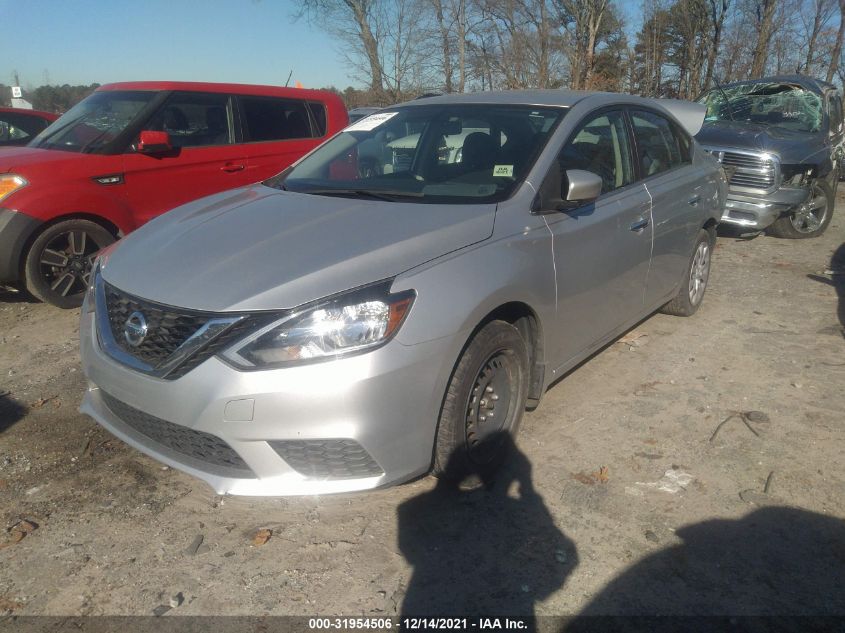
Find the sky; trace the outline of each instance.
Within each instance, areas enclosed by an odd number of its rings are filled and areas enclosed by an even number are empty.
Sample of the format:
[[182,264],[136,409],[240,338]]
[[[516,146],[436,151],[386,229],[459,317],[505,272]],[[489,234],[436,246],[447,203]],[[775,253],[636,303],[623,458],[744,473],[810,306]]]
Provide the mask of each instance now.
[[[0,43],[0,83],[11,85],[15,69],[24,88],[47,84],[83,85],[121,81],[160,80],[210,81],[283,85],[292,70],[291,85],[298,81],[309,88],[361,86],[344,63],[331,37],[304,19],[294,20],[299,3],[295,0],[0,0],[0,15],[4,16],[4,28]],[[629,30],[639,17],[640,1],[619,1]]]
[[361,83],[350,76],[329,36],[303,20],[293,20],[298,4],[295,0],[0,0],[0,15],[4,16],[3,34],[0,38],[0,83],[11,85],[13,71],[18,70],[22,86],[36,87],[45,83],[70,85],[141,80],[215,81],[283,85],[292,69],[291,86],[298,80],[304,87],[317,88],[332,85],[340,89]]

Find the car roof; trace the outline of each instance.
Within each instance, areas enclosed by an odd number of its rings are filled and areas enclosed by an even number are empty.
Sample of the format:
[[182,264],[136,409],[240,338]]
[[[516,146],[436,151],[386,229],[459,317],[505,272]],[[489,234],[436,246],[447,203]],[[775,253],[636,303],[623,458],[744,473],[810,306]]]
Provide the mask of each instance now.
[[837,89],[833,84],[808,76],[795,74],[796,75],[778,75],[766,77],[758,79],[733,82],[720,86],[723,88],[749,84],[795,84],[800,86],[805,89],[822,95],[825,91]]
[[102,85],[97,88],[97,92],[104,91],[131,90],[140,91],[169,91],[216,92],[263,96],[298,98],[326,99],[327,95],[339,99],[334,93],[328,91],[278,86],[228,83],[164,81],[141,81],[137,82],[121,82]]
[[647,98],[621,93],[559,89],[532,89],[525,90],[484,91],[471,93],[447,94],[420,98],[397,105],[406,106],[420,106],[440,104],[493,104],[562,107],[571,107],[584,100],[591,99],[597,105],[609,105],[617,103],[651,105],[662,104],[665,100]]
[[60,115],[44,111],[22,108],[0,107],[0,112],[4,112],[35,116],[52,120],[57,119]]

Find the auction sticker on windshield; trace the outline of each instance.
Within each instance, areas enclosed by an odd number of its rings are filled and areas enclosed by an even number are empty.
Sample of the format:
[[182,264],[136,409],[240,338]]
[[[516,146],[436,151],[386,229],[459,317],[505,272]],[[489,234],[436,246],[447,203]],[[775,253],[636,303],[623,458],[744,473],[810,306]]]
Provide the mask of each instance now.
[[385,113],[379,113],[371,115],[360,120],[347,127],[344,131],[348,132],[361,131],[370,131],[386,122],[399,113],[397,112],[389,112]]

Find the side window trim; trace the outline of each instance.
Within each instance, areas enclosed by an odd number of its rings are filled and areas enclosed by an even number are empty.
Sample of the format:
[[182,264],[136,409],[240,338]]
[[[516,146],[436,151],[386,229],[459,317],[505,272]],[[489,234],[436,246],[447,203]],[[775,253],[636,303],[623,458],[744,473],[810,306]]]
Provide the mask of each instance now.
[[[559,156],[567,145],[575,139],[587,123],[603,115],[618,112],[621,116],[626,128],[628,144],[627,152],[631,167],[631,175],[632,179],[630,183],[600,194],[596,200],[602,200],[608,197],[624,192],[641,183],[641,179],[638,177],[639,173],[631,124],[628,119],[627,108],[625,104],[601,105],[583,115],[577,126],[559,147],[552,168],[559,168]],[[547,171],[546,178],[550,175]]]
[[[179,147],[180,152],[204,149],[215,147],[227,147],[238,143],[234,131],[234,115],[232,94],[220,92],[205,92],[201,91],[177,90],[167,92],[167,96],[161,100],[158,104],[144,120],[142,124],[134,134],[132,138],[135,139],[141,131],[145,130],[150,123],[174,100],[195,95],[212,96],[216,97],[219,96],[225,97],[226,101],[225,108],[228,131],[228,142],[222,143],[203,145],[188,145]],[[130,144],[129,149],[134,148],[134,142]]]

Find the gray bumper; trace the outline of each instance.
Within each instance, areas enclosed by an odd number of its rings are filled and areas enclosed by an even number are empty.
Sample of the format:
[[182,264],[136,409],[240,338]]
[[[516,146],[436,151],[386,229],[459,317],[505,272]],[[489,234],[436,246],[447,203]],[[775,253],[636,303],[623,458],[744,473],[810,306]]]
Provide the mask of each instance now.
[[721,222],[750,229],[761,230],[765,229],[790,210],[806,201],[810,193],[809,189],[791,188],[783,187],[769,194],[755,194],[729,190],[726,203]]
[[[141,374],[115,361],[98,346],[93,314],[83,313],[80,329],[82,364],[90,384],[80,410],[135,448],[171,466],[206,481],[220,494],[251,495],[293,495],[330,493],[368,489],[402,481],[427,472],[430,467],[437,419],[447,379],[459,347],[449,338],[411,346],[394,341],[370,353],[327,362],[290,368],[247,372],[236,370],[214,356],[177,380],[164,380]],[[196,431],[223,441],[248,467],[247,475],[241,477],[155,442],[107,405],[110,398],[176,427],[182,435]],[[302,444],[305,451],[328,440],[355,444],[379,466],[376,473],[339,477],[305,475],[298,463],[288,463],[273,446]],[[329,459],[343,459],[336,451]],[[350,459],[361,459],[359,450]]]
[[0,208],[0,282],[12,282],[20,280],[20,274],[23,249],[27,241],[42,222],[25,214],[8,209]]

